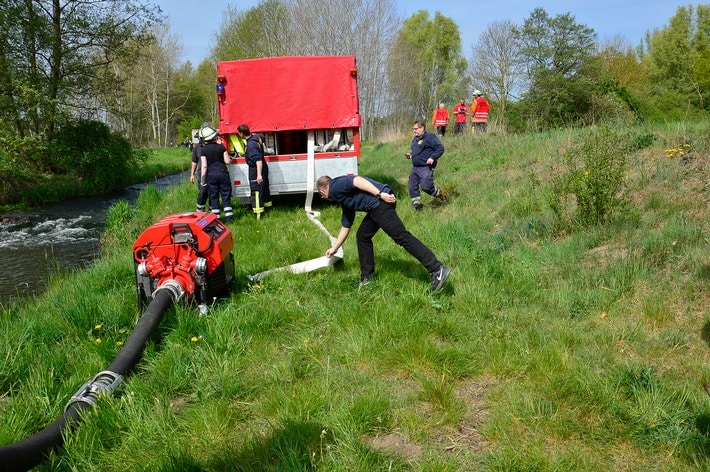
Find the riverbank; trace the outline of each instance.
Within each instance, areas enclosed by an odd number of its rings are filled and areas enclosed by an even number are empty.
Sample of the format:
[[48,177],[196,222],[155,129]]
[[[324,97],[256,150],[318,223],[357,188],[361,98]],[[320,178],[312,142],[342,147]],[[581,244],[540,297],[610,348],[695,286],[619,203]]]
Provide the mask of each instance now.
[[90,267],[101,253],[101,236],[104,231],[108,210],[120,201],[135,206],[141,191],[150,186],[162,191],[188,181],[190,171],[184,171],[155,179],[147,183],[136,184],[113,193],[88,197],[73,198],[31,209],[9,211],[0,215],[0,258],[3,262],[4,270],[0,272],[0,305],[38,296],[45,291],[52,278]]
[[[98,196],[107,194],[106,189],[89,185],[78,185],[72,176],[57,174],[38,175],[30,177],[5,169],[3,173],[3,187],[0,191],[0,202],[13,202],[0,206],[0,214],[18,210],[23,211],[38,207],[45,204],[61,202],[73,198]],[[129,185],[150,182],[165,176],[172,175],[189,169],[191,160],[190,150],[182,147],[174,148],[141,149],[142,158],[137,160],[136,165],[129,170],[129,175],[120,177]]]

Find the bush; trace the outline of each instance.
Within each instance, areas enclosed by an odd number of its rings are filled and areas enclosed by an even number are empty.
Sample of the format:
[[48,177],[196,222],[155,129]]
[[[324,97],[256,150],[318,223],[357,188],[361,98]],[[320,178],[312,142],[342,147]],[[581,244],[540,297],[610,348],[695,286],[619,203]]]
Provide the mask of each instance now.
[[562,174],[555,178],[551,185],[548,200],[551,208],[560,222],[565,226],[570,223],[576,223],[582,226],[605,223],[615,211],[620,210],[626,206],[625,183],[625,176],[627,164],[627,154],[632,146],[639,146],[635,141],[617,131],[610,126],[603,126],[586,134],[581,143],[566,152],[566,167]]
[[16,171],[12,172],[4,169],[0,169],[0,180],[3,184],[0,190],[0,206],[16,204],[20,202],[22,191],[27,188],[34,186],[36,182],[36,176],[30,175],[23,171]]
[[111,133],[110,129],[103,123],[87,120],[82,120],[65,126],[54,136],[51,145],[52,164],[56,173],[77,175],[80,181],[89,183],[94,188],[99,189],[103,192],[109,192],[121,188],[131,182],[129,178],[132,166],[136,164],[136,157],[128,140],[117,134]]
[[24,137],[20,137],[10,134],[0,134],[0,170],[6,170],[11,173],[16,173],[30,175],[35,175],[43,173],[49,169],[50,163],[48,157],[48,145],[38,136],[33,134]]

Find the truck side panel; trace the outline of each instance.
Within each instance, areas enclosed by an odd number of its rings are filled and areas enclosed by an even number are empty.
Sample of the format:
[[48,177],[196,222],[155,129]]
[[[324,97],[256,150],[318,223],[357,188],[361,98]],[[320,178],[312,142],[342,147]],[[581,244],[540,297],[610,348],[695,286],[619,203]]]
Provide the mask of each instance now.
[[[265,135],[265,159],[269,167],[270,190],[272,195],[304,193],[316,183],[307,183],[308,162],[313,162],[316,178],[321,175],[357,175],[357,162],[360,152],[359,129],[361,121],[358,102],[356,61],[354,56],[303,56],[299,57],[279,57],[221,62],[217,63],[218,81],[217,92],[220,117],[219,130],[234,157],[229,169],[233,185],[233,195],[246,204],[250,194],[247,165],[233,139],[240,124],[247,124],[252,132]],[[313,146],[309,155],[309,144]]]
[[223,94],[218,97],[219,129],[222,134],[234,134],[240,124],[247,123],[253,132],[359,127],[361,123],[358,100],[356,60],[354,56],[302,56],[298,57],[280,57],[218,62],[217,66],[218,82],[223,86]]
[[[307,186],[307,165],[305,160],[287,160],[268,161],[271,195],[304,193]],[[314,164],[316,178],[322,175],[338,176],[343,175],[357,175],[357,157],[341,157],[337,158],[315,159]],[[246,204],[250,195],[250,188],[248,184],[248,166],[244,163],[237,163],[229,166],[230,175],[233,183],[233,196],[240,199],[241,203]],[[314,182],[311,188],[315,188]]]

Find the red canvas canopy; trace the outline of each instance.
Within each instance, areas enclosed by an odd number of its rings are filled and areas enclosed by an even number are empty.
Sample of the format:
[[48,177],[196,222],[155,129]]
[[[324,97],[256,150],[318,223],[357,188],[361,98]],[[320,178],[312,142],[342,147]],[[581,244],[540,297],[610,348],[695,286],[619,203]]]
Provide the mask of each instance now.
[[224,97],[217,97],[220,117],[219,130],[221,134],[234,134],[241,123],[248,124],[252,132],[264,132],[290,130],[360,127],[360,118],[356,83],[357,77],[355,56],[289,56],[268,58],[217,62],[217,79],[224,87]]

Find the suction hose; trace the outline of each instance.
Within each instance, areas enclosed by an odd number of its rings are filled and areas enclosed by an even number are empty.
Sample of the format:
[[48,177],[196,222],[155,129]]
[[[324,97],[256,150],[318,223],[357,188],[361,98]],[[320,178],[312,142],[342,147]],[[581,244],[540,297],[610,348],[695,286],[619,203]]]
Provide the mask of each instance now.
[[114,360],[105,371],[101,372],[81,387],[71,398],[65,407],[63,415],[45,428],[32,436],[13,444],[0,447],[0,472],[13,472],[26,471],[42,463],[53,449],[63,444],[63,431],[77,422],[82,411],[94,405],[101,395],[110,395],[120,383],[122,379],[140,360],[147,340],[157,328],[165,312],[183,296],[184,292],[179,283],[169,280],[156,290],[150,303],[131,334]]

